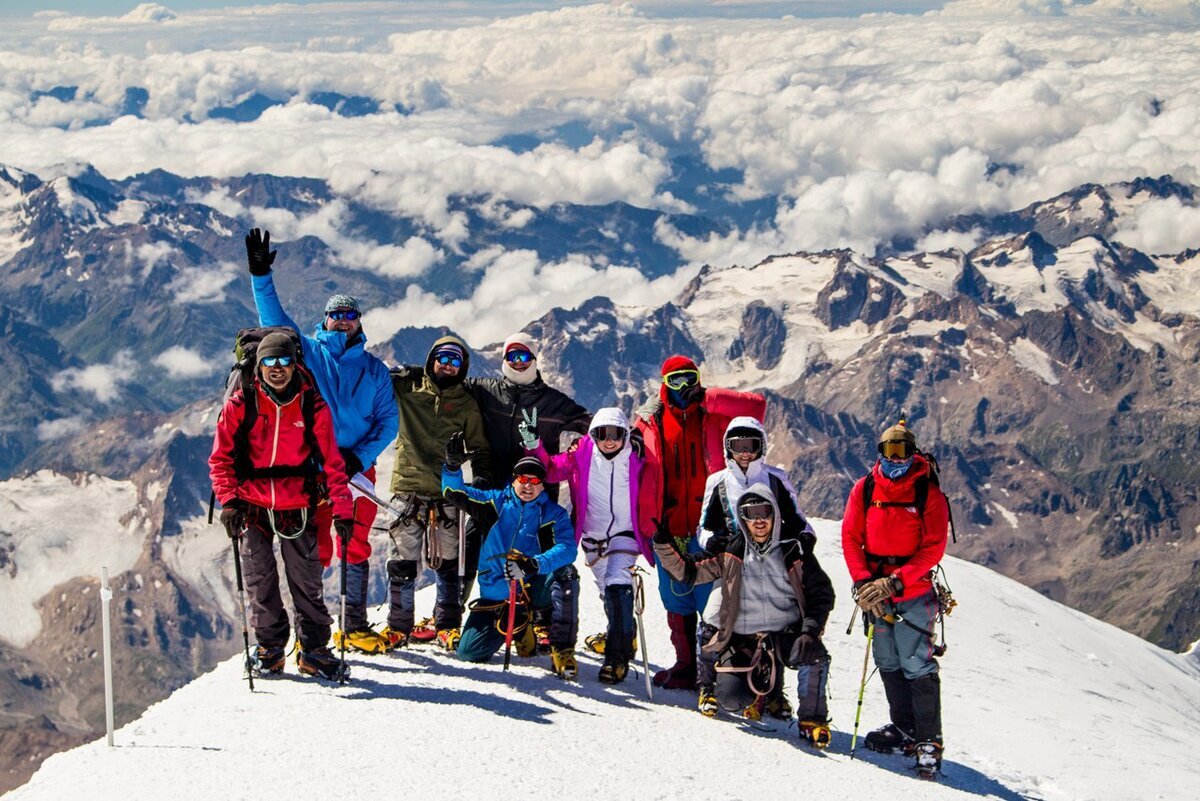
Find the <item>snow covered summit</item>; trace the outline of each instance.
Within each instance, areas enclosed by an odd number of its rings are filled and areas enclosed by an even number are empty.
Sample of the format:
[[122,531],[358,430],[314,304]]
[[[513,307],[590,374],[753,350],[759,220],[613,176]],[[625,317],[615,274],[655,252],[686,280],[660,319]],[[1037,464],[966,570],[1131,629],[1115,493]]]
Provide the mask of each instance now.
[[[16,801],[88,795],[101,798],[250,799],[297,793],[324,798],[402,793],[405,798],[528,798],[546,794],[608,798],[710,799],[784,797],[835,798],[1166,799],[1187,798],[1200,776],[1190,755],[1200,735],[1200,664],[1056,603],[983,567],[948,558],[947,571],[959,605],[946,623],[950,649],[942,661],[946,751],[945,775],[939,785],[918,784],[905,758],[871,754],[860,746],[854,762],[847,758],[865,641],[860,630],[844,635],[851,609],[837,523],[817,520],[821,560],[842,592],[824,637],[834,658],[830,691],[835,733],[832,747],[823,754],[799,744],[794,726],[753,727],[726,717],[709,721],[695,712],[692,692],[656,690],[654,701],[647,700],[640,671],[615,688],[597,683],[598,658],[583,656],[580,683],[563,683],[547,671],[548,658],[516,659],[509,675],[498,663],[470,666],[429,648],[414,648],[383,657],[351,657],[353,681],[344,688],[299,677],[291,665],[283,678],[259,680],[252,695],[241,678],[240,657],[222,663],[118,731],[114,750],[100,741],[48,758],[31,782],[8,796]],[[654,588],[647,585],[647,617],[652,667],[667,654],[667,630]],[[868,685],[859,737],[887,716],[882,687],[877,678]],[[581,606],[581,635],[602,628],[603,612],[589,587]]]

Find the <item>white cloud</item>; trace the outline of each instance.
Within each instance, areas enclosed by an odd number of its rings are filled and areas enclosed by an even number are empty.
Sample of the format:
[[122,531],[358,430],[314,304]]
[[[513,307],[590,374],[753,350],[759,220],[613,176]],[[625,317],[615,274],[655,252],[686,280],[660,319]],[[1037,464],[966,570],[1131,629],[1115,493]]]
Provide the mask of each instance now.
[[165,369],[172,379],[187,379],[200,377],[212,374],[217,368],[217,364],[196,351],[179,346],[174,346],[164,351],[151,360],[152,364]]
[[983,232],[977,227],[965,232],[961,231],[939,230],[930,232],[916,242],[916,250],[920,252],[934,253],[954,248],[966,253],[971,251],[983,241]]
[[223,302],[226,297],[225,289],[237,276],[239,268],[229,261],[220,263],[195,266],[180,266],[177,274],[165,288],[173,293],[174,302],[181,304],[191,303],[204,304]]
[[1174,254],[1190,249],[1200,248],[1200,206],[1184,206],[1178,198],[1171,197],[1162,199],[1149,199],[1135,210],[1132,220],[1128,220],[1125,227],[1115,232],[1113,239],[1150,254]]
[[122,385],[132,382],[137,365],[130,351],[123,350],[118,352],[111,363],[89,365],[82,368],[69,368],[60,372],[52,378],[51,385],[55,392],[60,393],[76,390],[91,393],[100,403],[110,403],[117,399]]
[[74,436],[84,431],[88,425],[82,417],[65,417],[52,420],[47,420],[39,422],[36,429],[37,438],[41,441],[52,441]]

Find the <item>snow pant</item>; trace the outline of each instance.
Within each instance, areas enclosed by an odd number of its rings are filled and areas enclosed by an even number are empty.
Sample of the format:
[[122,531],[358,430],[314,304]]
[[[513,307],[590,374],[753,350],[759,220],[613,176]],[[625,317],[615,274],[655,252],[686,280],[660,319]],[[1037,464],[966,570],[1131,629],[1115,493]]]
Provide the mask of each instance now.
[[717,659],[716,698],[726,711],[740,712],[755,702],[759,695],[769,697],[783,693],[785,666],[797,669],[797,696],[796,715],[800,721],[823,722],[828,721],[827,686],[830,658],[823,644],[818,640],[816,653],[803,663],[799,660],[799,630],[789,629],[769,634],[764,644],[766,648],[755,658],[759,640],[754,636],[735,634]]
[[275,513],[273,526],[267,510],[253,505],[247,515],[247,527],[241,542],[244,584],[250,601],[252,623],[257,643],[266,648],[285,648],[289,638],[289,619],[283,603],[273,545],[275,531],[287,534],[298,530],[299,534],[293,538],[280,537],[280,552],[283,560],[285,576],[292,599],[296,621],[297,637],[305,651],[325,646],[329,642],[332,620],[323,599],[322,568],[318,553],[316,523],[310,516],[301,528],[301,510]]
[[938,610],[936,594],[931,592],[894,606],[900,619],[893,624],[876,617],[872,649],[875,663],[879,669],[888,700],[891,722],[919,742],[930,741],[942,742],[940,706],[940,684],[939,667],[933,653],[934,642],[925,632],[931,632]]
[[[686,616],[703,612],[712,589],[711,583],[690,586],[674,579],[666,571],[660,562],[657,566],[660,596],[667,612]],[[693,536],[688,542],[687,554],[695,554],[704,550]]]
[[710,585],[710,593],[700,623],[697,628],[696,660],[697,666],[697,685],[713,687],[716,677],[715,672],[716,654],[703,648],[716,634],[720,625],[720,618],[724,595],[724,579],[718,579]]
[[636,624],[633,609],[633,587],[629,584],[614,584],[606,587],[603,595],[604,607],[608,623],[605,646],[605,662],[629,662],[633,657],[637,633]]
[[[363,497],[355,497],[354,502],[354,525],[352,535],[345,553],[340,539],[332,535],[333,512],[331,503],[318,504],[316,515],[319,563],[326,567],[330,564],[335,550],[338,558],[347,560],[347,577],[346,620],[340,622],[344,631],[358,631],[368,627],[366,608],[368,600],[370,543],[369,534],[379,509],[373,502]],[[376,473],[373,465],[363,471],[362,475],[374,484]]]
[[538,574],[529,580],[529,587],[534,625],[548,627],[550,645],[554,648],[574,648],[578,634],[578,601],[580,581],[578,572],[574,565],[566,565],[548,576]]
[[[475,608],[470,611],[462,628],[461,636],[455,652],[458,658],[464,661],[478,663],[487,662],[504,645],[508,611],[507,600],[481,599],[474,604]],[[515,622],[518,626],[522,624],[522,616],[528,612],[523,609],[518,609]]]
[[465,528],[465,560],[464,573],[461,584],[461,605],[465,607],[474,588],[476,578],[478,571],[478,564],[481,551],[482,537],[479,527],[474,517],[467,514]]
[[458,574],[458,521],[461,511],[441,498],[414,494],[402,494],[392,497],[393,504],[409,513],[389,530],[390,541],[387,568],[389,583],[389,602],[388,625],[391,629],[410,633],[415,626],[415,594],[420,564],[422,560],[435,570],[436,598],[434,611],[435,629],[457,628],[461,625],[463,608],[460,580]]

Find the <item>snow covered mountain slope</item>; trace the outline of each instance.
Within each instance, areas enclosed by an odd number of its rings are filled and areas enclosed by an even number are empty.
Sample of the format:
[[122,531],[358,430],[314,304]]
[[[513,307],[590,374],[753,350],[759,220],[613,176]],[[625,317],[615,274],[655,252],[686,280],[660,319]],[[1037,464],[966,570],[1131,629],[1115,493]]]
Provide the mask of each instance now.
[[[56,800],[86,791],[101,798],[252,799],[302,786],[306,796],[335,797],[347,792],[347,770],[355,768],[354,795],[396,793],[397,773],[418,764],[432,766],[425,779],[404,778],[405,798],[459,798],[466,792],[489,798],[529,799],[531,792],[606,798],[711,799],[801,796],[822,799],[880,797],[1039,799],[1177,799],[1189,796],[1200,776],[1190,755],[1200,732],[1200,667],[1187,656],[1174,654],[1063,606],[982,567],[951,558],[946,563],[959,605],[948,621],[949,652],[943,659],[944,727],[948,745],[944,780],[939,785],[916,784],[905,758],[848,752],[865,639],[860,630],[844,635],[852,604],[844,590],[824,636],[834,657],[831,684],[835,739],[825,755],[798,744],[794,727],[777,725],[769,732],[726,718],[708,721],[695,712],[692,693],[661,690],[648,702],[639,673],[613,689],[596,683],[597,658],[582,657],[580,684],[563,683],[547,672],[548,657],[519,660],[507,676],[498,664],[468,665],[424,647],[377,658],[352,657],[353,682],[343,688],[299,678],[290,665],[285,678],[259,681],[252,696],[240,676],[240,656],[216,667],[117,732],[115,750],[97,742],[48,758],[29,784],[8,795],[14,801]],[[835,522],[817,521],[820,557],[838,589],[848,586]],[[653,665],[666,661],[668,636],[659,602],[652,597],[646,614]],[[860,735],[885,719],[886,702],[876,677],[866,695]],[[590,584],[582,595],[582,633],[602,628],[601,606]],[[428,589],[419,599],[421,609],[433,602]]]

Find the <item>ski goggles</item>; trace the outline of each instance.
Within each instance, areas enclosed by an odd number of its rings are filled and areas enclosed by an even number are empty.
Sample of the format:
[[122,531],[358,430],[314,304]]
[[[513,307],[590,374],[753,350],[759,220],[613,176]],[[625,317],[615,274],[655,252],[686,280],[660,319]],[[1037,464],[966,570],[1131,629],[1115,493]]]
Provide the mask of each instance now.
[[915,449],[912,443],[906,440],[889,440],[880,443],[878,449],[881,456],[886,459],[906,459],[914,453]]
[[626,429],[620,426],[614,425],[601,425],[593,428],[590,433],[594,441],[598,442],[605,441],[611,441],[618,442],[624,440],[627,433]]
[[734,454],[760,454],[763,449],[763,441],[761,437],[750,436],[744,437],[731,437],[726,440],[726,446],[729,451]]
[[527,363],[532,361],[533,357],[532,353],[526,350],[511,350],[503,356],[508,363]]
[[455,355],[446,354],[436,355],[435,358],[436,363],[440,365],[448,365],[456,368],[460,368],[464,361],[459,357]]
[[699,375],[698,370],[686,369],[688,370],[680,370],[669,373],[663,376],[663,382],[669,389],[677,391],[685,389],[699,384]]
[[359,319],[361,315],[358,310],[335,310],[327,313],[327,317],[335,321],[355,321]]
[[769,502],[763,501],[754,501],[743,504],[738,507],[739,516],[746,521],[768,520],[774,517],[774,508]]
[[269,357],[263,357],[259,363],[267,367],[288,367],[293,365],[293,357],[289,356],[273,356]]
[[538,486],[543,483],[541,478],[537,476],[520,474],[514,477],[516,482],[522,485],[527,485]]

